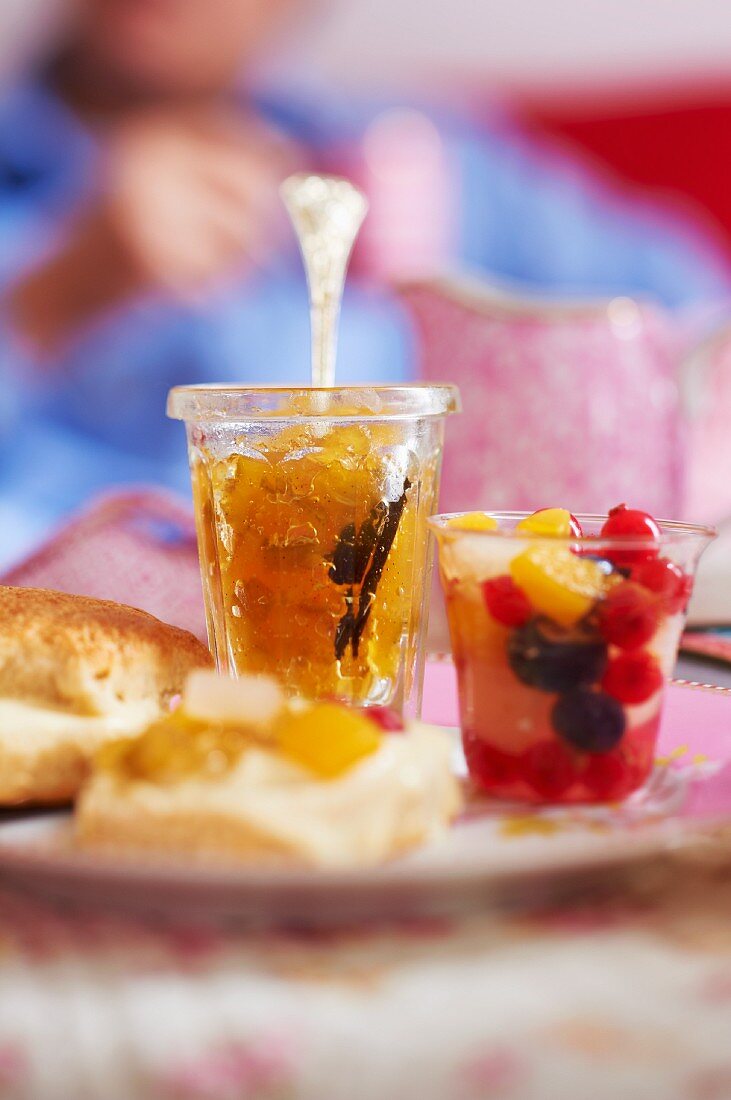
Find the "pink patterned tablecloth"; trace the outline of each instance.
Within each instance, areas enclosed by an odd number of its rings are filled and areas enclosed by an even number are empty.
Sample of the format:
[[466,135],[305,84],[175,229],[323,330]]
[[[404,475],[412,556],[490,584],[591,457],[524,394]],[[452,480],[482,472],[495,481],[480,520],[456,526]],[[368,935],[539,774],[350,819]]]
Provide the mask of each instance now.
[[[472,913],[459,920],[318,931],[272,930],[268,932],[177,926],[60,910],[25,898],[0,884],[0,1097],[4,1100],[472,1100],[483,1098],[528,1100],[729,1100],[731,1094],[731,865],[721,847],[717,859],[679,865],[668,875],[647,867],[620,891],[550,910]],[[728,805],[724,763],[731,758],[731,698],[713,692],[674,687],[661,747],[668,767],[713,766],[719,805]],[[432,718],[450,721],[454,711],[452,672],[447,664],[430,669],[426,708]]]

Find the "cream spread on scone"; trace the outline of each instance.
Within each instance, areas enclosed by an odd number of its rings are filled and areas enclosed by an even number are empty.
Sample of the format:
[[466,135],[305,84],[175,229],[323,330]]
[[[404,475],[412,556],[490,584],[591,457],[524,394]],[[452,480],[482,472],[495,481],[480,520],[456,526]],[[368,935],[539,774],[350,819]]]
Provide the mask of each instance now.
[[8,730],[15,739],[22,738],[24,746],[40,745],[59,736],[72,736],[77,733],[92,734],[98,732],[100,739],[134,733],[143,729],[158,713],[158,708],[148,704],[128,704],[117,713],[97,716],[81,715],[10,699],[0,699],[0,747]]
[[79,715],[43,706],[10,699],[0,699],[0,788],[4,803],[21,803],[27,801],[56,801],[70,798],[84,779],[91,756],[105,741],[141,732],[159,711],[154,705],[139,703],[121,708],[117,714],[100,716]]
[[[236,856],[251,862],[297,862],[323,867],[371,865],[438,836],[460,808],[460,792],[450,764],[451,744],[443,731],[415,722],[406,729],[387,733],[375,719],[330,702],[307,706],[273,702],[272,681],[207,681],[211,674],[196,673],[178,714],[151,727],[140,739],[104,749],[78,805],[77,830],[81,842],[139,849]],[[215,722],[204,719],[206,689],[210,690]]]

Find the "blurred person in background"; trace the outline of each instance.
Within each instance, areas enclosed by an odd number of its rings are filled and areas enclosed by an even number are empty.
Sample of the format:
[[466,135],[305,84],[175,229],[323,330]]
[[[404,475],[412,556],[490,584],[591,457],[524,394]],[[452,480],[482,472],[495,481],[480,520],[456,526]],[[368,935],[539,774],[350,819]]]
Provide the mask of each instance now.
[[[336,170],[361,163],[361,150],[381,132],[379,107],[256,92],[250,75],[277,35],[290,31],[313,4],[306,0],[78,0],[58,48],[0,105],[0,288],[2,311],[0,414],[6,442],[0,473],[1,561],[20,553],[66,512],[101,488],[132,482],[154,482],[187,491],[188,477],[179,426],[164,420],[165,395],[172,384],[207,382],[306,383],[310,332],[302,267],[278,203],[277,183],[296,168]],[[594,187],[568,163],[537,157],[500,124],[487,133],[463,120],[433,116],[450,208],[432,264],[467,267],[541,287],[590,293],[653,293],[672,306],[723,296],[729,283],[725,264],[691,227],[674,226]],[[348,288],[342,321],[338,381],[399,380],[415,372],[408,322],[383,276],[394,268],[371,258]]]

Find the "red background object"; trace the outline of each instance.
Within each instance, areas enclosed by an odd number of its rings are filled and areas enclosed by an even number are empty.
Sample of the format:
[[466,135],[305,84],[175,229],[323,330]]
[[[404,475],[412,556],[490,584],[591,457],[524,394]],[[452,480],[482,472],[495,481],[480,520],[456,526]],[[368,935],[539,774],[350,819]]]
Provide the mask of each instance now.
[[585,92],[540,98],[527,97],[519,105],[519,115],[526,130],[536,135],[566,141],[627,182],[671,197],[686,196],[720,233],[720,243],[731,250],[731,193],[727,159],[731,141],[731,79],[711,86],[663,90],[638,88],[635,92],[591,92],[587,99]]

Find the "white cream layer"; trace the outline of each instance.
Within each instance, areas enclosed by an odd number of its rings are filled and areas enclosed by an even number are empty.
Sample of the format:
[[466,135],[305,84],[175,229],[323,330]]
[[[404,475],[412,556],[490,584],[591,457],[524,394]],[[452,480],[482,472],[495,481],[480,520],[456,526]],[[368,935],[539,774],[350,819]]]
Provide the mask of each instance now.
[[29,749],[41,748],[59,738],[67,739],[78,734],[84,737],[97,737],[102,740],[115,736],[120,736],[140,730],[156,716],[158,709],[155,705],[127,705],[112,715],[79,715],[10,699],[0,699],[0,742],[7,743],[17,741]]
[[233,854],[251,861],[292,860],[322,867],[369,866],[439,835],[459,809],[461,800],[458,782],[451,769],[449,737],[441,730],[415,723],[408,733],[387,735],[378,751],[336,779],[323,780],[279,755],[257,748],[247,749],[233,770],[216,780],[191,779],[168,785],[122,780],[105,773],[96,775],[83,793],[78,810],[78,831],[81,841],[156,850]]
[[0,702],[0,805],[29,801],[37,802],[69,800],[75,796],[87,772],[93,755],[102,744],[117,737],[137,734],[156,717],[158,707],[148,704],[126,705],[113,715],[97,716],[79,715],[3,698]]

